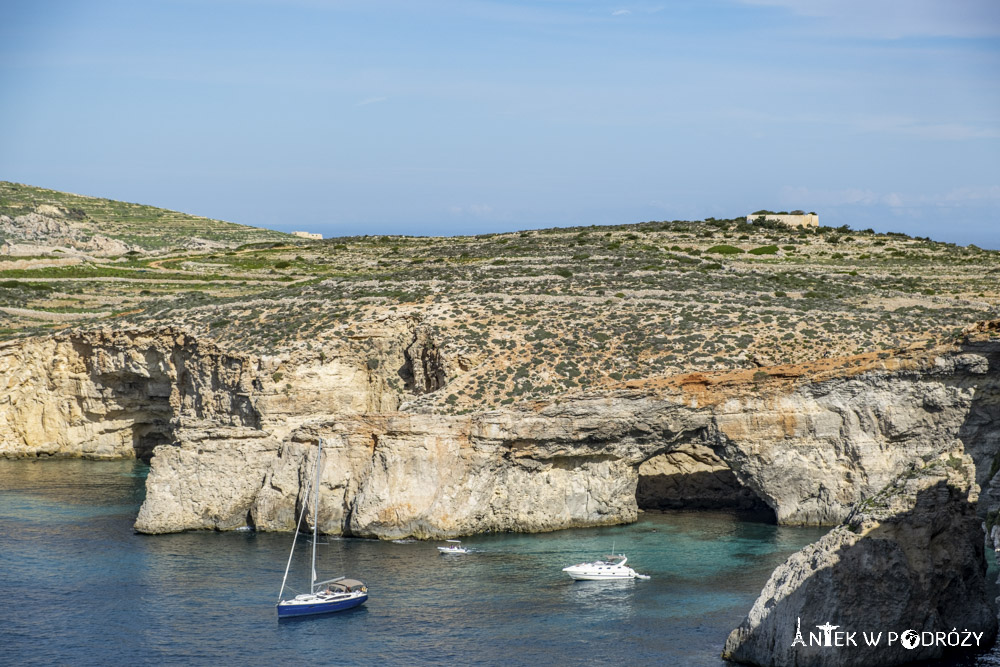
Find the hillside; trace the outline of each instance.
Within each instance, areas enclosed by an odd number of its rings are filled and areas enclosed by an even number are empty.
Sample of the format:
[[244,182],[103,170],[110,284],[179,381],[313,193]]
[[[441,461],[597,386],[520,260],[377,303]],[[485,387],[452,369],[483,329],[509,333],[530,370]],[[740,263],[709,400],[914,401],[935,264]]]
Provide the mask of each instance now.
[[[376,348],[387,323],[404,321],[420,330],[437,377],[433,390],[409,400],[408,410],[458,412],[614,385],[627,380],[696,371],[744,369],[904,348],[918,342],[950,340],[975,322],[1000,316],[1000,253],[905,236],[846,229],[795,230],[768,223],[708,219],[704,221],[665,221],[607,227],[567,228],[451,238],[371,236],[307,242],[274,233],[281,241],[210,250],[173,250],[152,257],[136,254],[70,264],[50,259],[0,261],[0,305],[4,338],[82,325],[106,327],[180,325],[231,350],[281,358],[325,360]],[[102,232],[144,229],[155,209],[79,197],[92,205],[83,212]],[[197,217],[169,223],[166,211],[157,226],[167,247],[176,248]],[[381,369],[392,389],[402,392],[406,377]],[[270,232],[233,225],[231,231],[265,235]]]
[[[4,181],[0,181],[0,242],[21,245],[20,252],[6,254],[43,255],[57,248],[65,252],[76,250],[111,256],[117,251],[154,252],[172,249],[185,249],[217,245],[232,246],[253,242],[282,240],[289,236],[283,233],[236,224],[143,205],[72,194]],[[101,243],[101,239],[109,239],[120,243]]]

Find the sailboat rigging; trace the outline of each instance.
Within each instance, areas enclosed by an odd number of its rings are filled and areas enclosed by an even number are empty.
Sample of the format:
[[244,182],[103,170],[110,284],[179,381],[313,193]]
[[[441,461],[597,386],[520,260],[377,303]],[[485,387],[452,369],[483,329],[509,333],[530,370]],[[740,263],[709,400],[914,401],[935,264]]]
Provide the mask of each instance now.
[[[347,578],[343,576],[317,582],[316,561],[316,548],[318,540],[318,510],[319,488],[322,466],[322,454],[323,440],[319,438],[315,468],[315,479],[311,487],[307,486],[306,500],[303,504],[296,526],[291,550],[284,575],[276,606],[279,618],[330,613],[346,610],[363,604],[368,598],[367,588],[363,581]],[[282,599],[293,557],[300,527],[309,504],[310,494],[312,499],[313,509],[313,530],[310,591],[286,600]]]

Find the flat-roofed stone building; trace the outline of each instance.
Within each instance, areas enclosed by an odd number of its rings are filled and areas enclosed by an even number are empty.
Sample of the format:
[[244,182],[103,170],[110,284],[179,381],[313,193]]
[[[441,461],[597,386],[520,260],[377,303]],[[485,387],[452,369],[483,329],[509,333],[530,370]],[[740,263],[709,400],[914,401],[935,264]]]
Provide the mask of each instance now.
[[791,227],[819,227],[819,222],[818,214],[813,213],[803,213],[799,212],[787,213],[776,213],[765,211],[759,211],[747,216],[747,222],[750,223],[760,218],[781,223]]

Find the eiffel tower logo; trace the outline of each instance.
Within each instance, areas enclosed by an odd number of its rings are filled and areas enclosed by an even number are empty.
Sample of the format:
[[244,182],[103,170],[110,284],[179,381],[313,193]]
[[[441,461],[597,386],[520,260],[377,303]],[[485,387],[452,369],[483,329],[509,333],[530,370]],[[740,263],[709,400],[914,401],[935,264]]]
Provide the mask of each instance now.
[[798,645],[807,646],[802,636],[801,629],[801,619],[797,617],[797,627],[795,637],[791,645],[792,648]]

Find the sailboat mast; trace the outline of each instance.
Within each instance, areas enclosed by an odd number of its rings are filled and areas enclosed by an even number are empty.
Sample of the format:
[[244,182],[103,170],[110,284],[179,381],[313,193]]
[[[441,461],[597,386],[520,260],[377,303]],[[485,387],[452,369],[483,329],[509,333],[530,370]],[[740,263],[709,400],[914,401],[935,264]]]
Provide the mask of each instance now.
[[307,480],[306,487],[305,498],[295,526],[292,546],[284,574],[280,591],[279,592],[278,601],[280,602],[282,598],[284,588],[286,584],[290,568],[295,551],[295,547],[301,524],[306,514],[308,506],[308,502],[310,491]]
[[311,581],[310,590],[311,594],[315,592],[315,583],[317,578],[316,567],[316,551],[318,536],[318,512],[319,490],[322,456],[322,438],[319,438],[317,452],[316,473],[316,477],[313,489],[314,495],[314,500],[313,519],[314,523],[312,553]]

